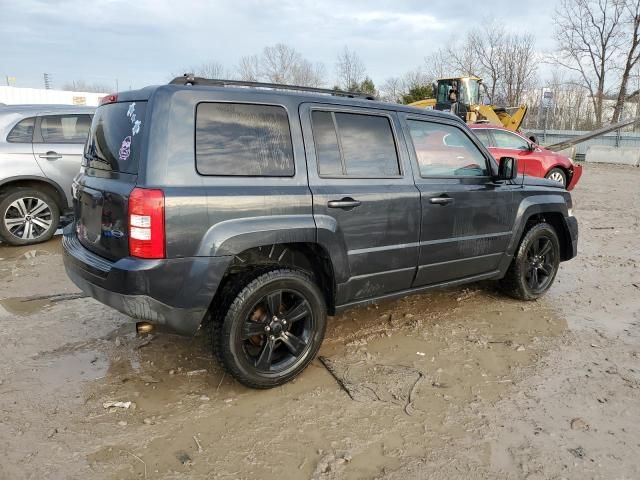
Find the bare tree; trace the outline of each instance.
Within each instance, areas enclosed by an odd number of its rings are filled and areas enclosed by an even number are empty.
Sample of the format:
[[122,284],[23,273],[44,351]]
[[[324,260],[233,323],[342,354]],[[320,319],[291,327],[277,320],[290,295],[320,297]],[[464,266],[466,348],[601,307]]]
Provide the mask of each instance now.
[[380,97],[382,101],[397,103],[400,101],[401,97],[405,92],[403,81],[398,77],[391,77],[386,80],[381,86],[380,91]]
[[254,55],[242,57],[236,70],[240,79],[247,81],[265,81],[270,83],[287,84],[315,87],[322,86],[325,82],[325,66],[320,63],[313,64],[293,48],[284,44],[279,44],[265,47],[261,55]]
[[394,77],[387,79],[381,88],[381,98],[385,101],[400,103],[410,103],[415,101],[433,97],[434,93],[432,87],[432,82],[433,78],[425,72],[423,68],[419,67],[406,73],[401,77]]
[[62,90],[66,90],[84,92],[106,93],[107,92],[113,91],[113,87],[106,84],[98,83],[89,83],[83,80],[75,80],[62,85]]
[[501,44],[499,58],[501,58],[500,67],[499,83],[498,88],[501,94],[502,100],[505,105],[514,106],[519,105],[522,101],[524,92],[532,85],[536,75],[534,43],[534,39],[532,35],[528,34],[521,35],[511,34],[505,36]]
[[623,24],[625,36],[625,46],[627,49],[624,61],[624,65],[617,97],[612,117],[612,123],[618,122],[626,100],[628,83],[632,71],[640,59],[640,0],[625,0],[624,5]]
[[425,57],[425,64],[424,71],[427,78],[431,81],[438,79],[457,75],[455,67],[453,67],[450,56],[445,49],[438,49],[437,51]]
[[354,85],[359,85],[366,78],[366,69],[362,61],[356,52],[350,51],[345,45],[343,52],[338,55],[336,66],[336,72],[339,87],[346,90],[352,89]]
[[261,61],[262,73],[265,78],[270,82],[283,84],[291,82],[295,70],[297,65],[301,60],[300,54],[293,48],[281,43],[272,46],[268,46],[264,48]]
[[326,70],[324,64],[320,63],[313,64],[309,61],[305,59],[299,59],[299,60],[294,67],[292,77],[292,84],[311,87],[320,87],[324,84],[324,80],[326,75]]
[[432,79],[420,68],[416,68],[405,73],[402,78],[402,83],[405,90],[408,90],[419,86],[430,85]]
[[449,46],[444,52],[449,55],[449,66],[457,72],[456,76],[469,76],[478,75],[482,68],[482,66],[471,43],[472,41],[469,34],[465,39],[462,40],[452,39],[448,42]]
[[625,9],[622,0],[561,0],[560,6],[556,11],[554,22],[556,26],[555,35],[558,45],[558,55],[553,59],[556,63],[578,74],[589,91],[592,99],[597,127],[602,126],[603,116],[603,97],[605,92],[607,73],[613,69],[622,42],[622,17]]
[[225,77],[225,70],[222,64],[216,61],[212,61],[207,63],[204,63],[196,67],[192,67],[190,71],[206,78],[218,79]]
[[247,81],[251,81],[255,82],[260,80],[260,59],[258,55],[249,55],[241,58],[239,65],[237,67],[237,72],[240,80]]
[[489,22],[482,30],[476,29],[471,31],[468,35],[465,47],[471,49],[477,59],[479,65],[479,69],[476,73],[480,74],[483,79],[483,86],[487,95],[489,102],[493,104],[496,100],[497,91],[501,77],[506,71],[503,64],[505,60],[505,32],[494,22]]
[[215,79],[221,79],[229,75],[225,73],[225,68],[220,62],[214,61],[206,62],[197,65],[193,65],[182,69],[178,72],[171,73],[171,78],[179,77],[186,73],[190,73],[196,76],[201,77]]
[[[547,128],[565,130],[591,129],[594,124],[593,106],[589,101],[589,93],[587,88],[583,86],[580,78],[567,77],[568,70],[556,67],[551,71],[551,75],[546,85],[554,94],[554,101],[547,118]],[[528,128],[541,128],[543,121],[542,115],[543,111],[540,107],[541,91],[535,88],[529,98],[530,112],[527,123]]]

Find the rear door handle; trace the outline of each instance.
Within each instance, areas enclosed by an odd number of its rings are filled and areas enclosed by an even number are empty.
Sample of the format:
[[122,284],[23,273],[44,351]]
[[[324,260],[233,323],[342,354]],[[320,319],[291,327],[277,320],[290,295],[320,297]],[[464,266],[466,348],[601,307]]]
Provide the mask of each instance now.
[[329,208],[338,208],[348,210],[352,209],[361,205],[362,202],[349,197],[346,197],[340,200],[332,200],[327,203]]
[[443,206],[445,206],[454,202],[454,199],[450,197],[433,197],[429,199],[430,204],[435,204]]
[[39,158],[41,158],[49,160],[54,160],[62,158],[62,155],[61,155],[54,151],[49,151],[44,154],[39,155]]

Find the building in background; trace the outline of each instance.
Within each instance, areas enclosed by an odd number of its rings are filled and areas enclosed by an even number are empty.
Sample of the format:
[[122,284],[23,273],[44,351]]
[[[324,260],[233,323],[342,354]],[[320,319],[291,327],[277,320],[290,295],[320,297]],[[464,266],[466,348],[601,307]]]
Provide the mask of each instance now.
[[25,88],[9,86],[0,86],[0,104],[12,105],[23,104],[52,104],[75,105],[98,106],[101,98],[107,95],[106,93],[82,92],[60,90],[48,89]]

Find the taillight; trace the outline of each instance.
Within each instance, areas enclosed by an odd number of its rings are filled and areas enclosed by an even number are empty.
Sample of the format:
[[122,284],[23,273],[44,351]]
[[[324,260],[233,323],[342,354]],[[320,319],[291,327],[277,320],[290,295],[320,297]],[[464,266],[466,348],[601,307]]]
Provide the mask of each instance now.
[[129,248],[131,256],[148,259],[165,258],[164,206],[164,194],[162,190],[152,189],[134,188],[129,197],[128,209],[129,225]]
[[100,99],[99,106],[105,105],[106,104],[113,103],[117,102],[118,96],[117,94],[110,94],[105,96]]

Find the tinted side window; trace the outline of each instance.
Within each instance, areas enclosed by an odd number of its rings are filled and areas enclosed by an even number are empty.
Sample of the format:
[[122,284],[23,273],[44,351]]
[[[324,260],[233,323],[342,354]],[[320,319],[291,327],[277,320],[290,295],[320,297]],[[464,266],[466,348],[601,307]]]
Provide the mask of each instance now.
[[489,147],[491,146],[491,142],[488,130],[484,129],[472,129],[472,131],[481,142],[484,146]]
[[528,143],[526,140],[515,134],[500,130],[494,128],[493,133],[497,148],[501,148],[527,150],[528,148]]
[[345,113],[335,113],[343,155],[348,175],[368,177],[389,176],[396,176],[400,174],[397,153],[389,119],[385,117]]
[[262,176],[294,176],[294,161],[289,122],[286,110],[279,106],[223,103],[202,103],[197,106],[196,117],[196,162],[198,172],[205,175]]
[[420,170],[421,176],[487,176],[488,172],[485,158],[481,152],[461,129],[453,126],[409,119],[408,123]]
[[91,124],[91,119],[90,115],[48,115],[42,117],[40,123],[40,130],[43,143],[67,143],[84,144],[87,138]]
[[397,152],[389,118],[384,116],[358,114],[335,112],[325,112],[315,111],[312,115],[314,140],[318,159],[319,173],[326,176],[345,175],[357,177],[383,178],[396,176],[400,175],[400,171]]
[[35,116],[30,118],[26,118],[17,123],[10,132],[7,137],[7,142],[20,143],[31,143],[33,135],[35,120]]
[[346,170],[343,166],[336,133],[333,114],[331,112],[319,111],[313,111],[312,115],[313,135],[318,162],[320,176],[321,175],[333,176],[346,174]]

